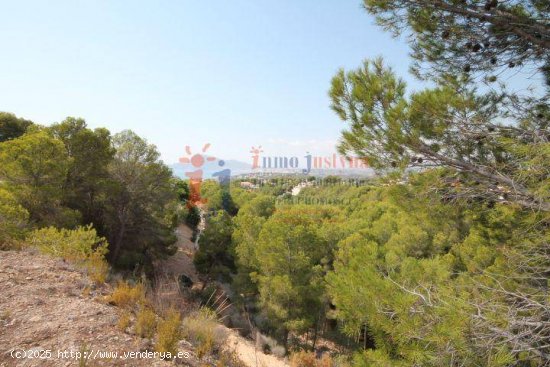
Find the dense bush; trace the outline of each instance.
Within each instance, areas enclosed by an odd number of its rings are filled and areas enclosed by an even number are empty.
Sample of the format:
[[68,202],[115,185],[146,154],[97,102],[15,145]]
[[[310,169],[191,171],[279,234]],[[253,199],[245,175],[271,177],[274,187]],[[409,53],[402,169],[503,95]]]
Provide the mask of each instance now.
[[218,279],[228,280],[235,267],[231,239],[233,229],[231,217],[223,210],[220,210],[208,217],[206,228],[203,232],[199,240],[199,249],[196,254],[193,261],[198,271],[202,273]]
[[0,142],[1,142],[17,138],[25,133],[28,128],[33,125],[32,121],[23,119],[21,118],[17,118],[14,114],[5,112],[0,112]]
[[96,230],[89,226],[85,227],[79,227],[75,230],[61,229],[50,227],[32,231],[27,238],[28,244],[37,248],[46,253],[69,260],[80,260],[87,259],[96,254],[105,255],[108,251],[105,239],[97,236]]
[[8,239],[20,237],[20,230],[27,224],[35,228],[52,227],[73,229],[79,225],[93,225],[100,235],[109,240],[107,260],[120,267],[135,268],[137,264],[142,270],[149,271],[154,260],[174,253],[176,238],[172,230],[182,219],[179,212],[182,205],[178,199],[178,189],[181,198],[185,197],[185,183],[172,178],[172,171],[160,160],[157,148],[129,130],[112,136],[106,128],[89,129],[84,120],[70,117],[49,127],[34,125],[8,114],[0,113],[0,206],[0,225],[3,233],[0,237],[0,246],[5,247]]
[[75,230],[59,229],[51,227],[35,230],[29,234],[26,240],[28,245],[36,247],[43,252],[58,257],[75,262],[80,266],[87,271],[91,279],[99,283],[105,282],[109,267],[104,257],[108,253],[107,244],[104,238],[98,237],[96,231],[90,226],[85,227],[79,227]]
[[33,130],[18,138],[0,143],[0,185],[11,193],[18,203],[29,212],[29,219],[31,223],[41,226],[73,226],[78,223],[79,213],[72,210],[62,205],[63,193],[63,187],[71,161],[62,142],[52,137],[46,132],[35,127]]
[[197,228],[197,227],[200,222],[200,213],[199,209],[195,206],[190,206],[187,212],[185,217],[185,221],[188,225],[194,229]]
[[29,214],[22,206],[18,204],[15,198],[6,190],[0,188],[0,250],[4,250],[12,248],[16,246],[17,242],[23,238],[27,229]]

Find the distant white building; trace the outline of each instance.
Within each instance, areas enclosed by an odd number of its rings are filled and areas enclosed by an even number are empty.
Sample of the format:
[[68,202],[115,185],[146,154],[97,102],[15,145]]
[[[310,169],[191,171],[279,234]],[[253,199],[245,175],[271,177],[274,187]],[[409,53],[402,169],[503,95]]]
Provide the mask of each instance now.
[[259,186],[252,183],[253,182],[244,181],[242,182],[240,182],[240,187],[246,189],[257,189],[258,187]]
[[292,196],[296,196],[300,193],[303,188],[308,187],[312,187],[314,183],[310,181],[306,182],[302,182],[293,188],[292,188],[291,192]]

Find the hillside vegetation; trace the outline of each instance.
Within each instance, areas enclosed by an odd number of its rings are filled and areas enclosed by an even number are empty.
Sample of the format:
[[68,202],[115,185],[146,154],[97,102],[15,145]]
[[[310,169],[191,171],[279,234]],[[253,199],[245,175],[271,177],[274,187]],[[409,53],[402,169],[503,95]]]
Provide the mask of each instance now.
[[[174,353],[187,347],[200,365],[235,366],[257,364],[259,352],[264,361],[297,367],[446,366],[527,367],[550,366],[550,9],[546,0],[363,0],[363,5],[381,27],[406,40],[411,48],[411,73],[422,82],[418,90],[411,90],[389,65],[401,60],[367,59],[354,69],[337,71],[328,87],[329,105],[345,126],[337,147],[340,154],[370,165],[377,175],[367,180],[292,175],[248,177],[247,182],[188,181],[177,178],[161,160],[156,147],[129,130],[113,135],[106,129],[89,129],[83,119],[71,117],[47,127],[8,113],[0,113],[0,248],[1,321],[0,348],[15,344],[31,348],[57,347],[64,343],[80,348],[114,346],[131,351],[135,337],[147,340],[146,350]],[[192,229],[194,240],[182,249],[176,229],[184,223]],[[162,265],[174,278],[158,275]]]

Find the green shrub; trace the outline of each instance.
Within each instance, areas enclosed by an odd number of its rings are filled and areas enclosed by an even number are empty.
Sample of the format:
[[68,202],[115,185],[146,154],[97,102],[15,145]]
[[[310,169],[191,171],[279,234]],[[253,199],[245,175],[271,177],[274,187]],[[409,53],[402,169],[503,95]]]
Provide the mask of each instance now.
[[18,204],[14,197],[6,190],[0,188],[0,250],[6,250],[15,248],[19,240],[23,238],[28,224],[29,214],[22,206]]
[[29,245],[36,247],[43,252],[71,261],[86,260],[94,256],[104,257],[107,252],[107,244],[105,239],[97,236],[96,230],[90,225],[83,227],[79,227],[75,230],[61,229],[50,227],[37,230],[31,232],[27,239]]
[[185,220],[188,225],[192,228],[197,228],[197,227],[200,222],[200,212],[198,208],[194,206],[190,206],[186,215],[186,219]]
[[90,225],[83,227],[79,227],[75,230],[59,229],[52,227],[45,228],[33,231],[28,235],[27,240],[29,245],[37,248],[42,252],[71,261],[76,262],[85,269],[92,280],[98,283],[104,283],[108,273],[109,267],[104,257],[108,251],[107,247],[107,243],[105,239],[97,236],[96,230]]

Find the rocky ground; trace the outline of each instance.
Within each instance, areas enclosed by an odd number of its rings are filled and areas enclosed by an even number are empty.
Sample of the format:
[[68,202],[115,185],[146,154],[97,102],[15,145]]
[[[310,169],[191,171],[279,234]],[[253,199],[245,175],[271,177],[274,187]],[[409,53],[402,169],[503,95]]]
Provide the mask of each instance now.
[[[181,352],[189,352],[190,358],[176,361],[164,361],[157,358],[124,358],[123,352],[153,351],[150,341],[127,334],[118,329],[117,324],[121,311],[116,307],[105,304],[103,296],[111,292],[108,285],[97,288],[80,272],[68,263],[27,250],[19,252],[11,251],[0,251],[0,366],[147,366],[190,365],[198,365],[198,361],[193,357],[192,348],[182,343]],[[100,358],[100,353],[114,352],[119,353],[116,357],[112,354],[106,358]],[[11,349],[21,357],[26,354],[28,358],[12,358]],[[83,357],[79,358],[77,352],[87,356],[87,362]]]

